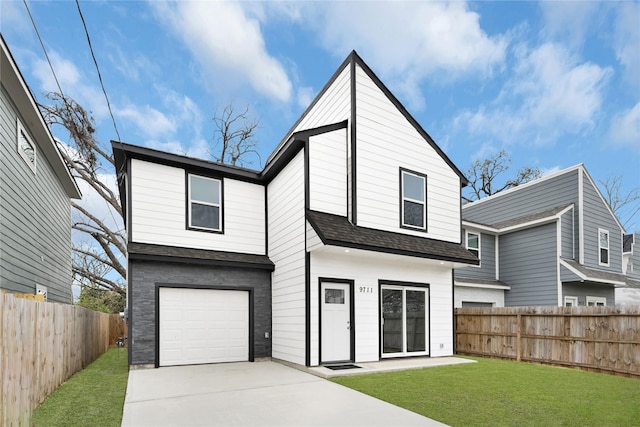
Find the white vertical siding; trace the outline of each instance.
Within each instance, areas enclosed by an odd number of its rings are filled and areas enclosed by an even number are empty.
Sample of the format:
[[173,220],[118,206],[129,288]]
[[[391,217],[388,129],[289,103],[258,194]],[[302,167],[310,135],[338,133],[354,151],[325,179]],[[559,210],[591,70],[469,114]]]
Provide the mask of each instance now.
[[342,216],[347,216],[347,128],[311,137],[309,141],[309,179],[310,209]]
[[[355,250],[351,250],[347,253],[341,248],[332,248],[311,252],[311,365],[317,365],[319,361],[319,298],[318,291],[320,278],[345,279],[354,280],[355,332],[355,362],[379,361],[380,341],[379,295],[379,280],[390,281],[398,281],[429,284],[429,311],[430,355],[435,357],[453,355],[452,300],[452,271],[450,267],[427,260]],[[361,292],[360,287],[373,288],[373,292]]]
[[267,187],[269,212],[268,219],[269,241],[268,255],[276,266],[272,276],[272,357],[303,365],[305,364],[305,234],[304,186],[304,151],[300,151]]
[[[460,178],[409,122],[360,67],[356,67],[356,112],[357,140],[356,144],[357,168],[356,172],[357,214],[357,225],[454,242],[460,242]],[[399,172],[400,166],[427,175],[427,233],[400,228],[400,195]]]
[[131,202],[132,216],[131,220],[132,238],[134,242],[233,252],[261,254],[265,254],[265,212],[264,189],[262,185],[248,183],[227,178],[223,179],[223,221],[224,233],[210,233],[186,229],[186,185],[185,170],[132,158],[131,171]]
[[351,107],[350,96],[350,67],[347,65],[322,96],[292,131],[292,133],[302,130],[315,128],[321,126],[340,122],[350,118]]

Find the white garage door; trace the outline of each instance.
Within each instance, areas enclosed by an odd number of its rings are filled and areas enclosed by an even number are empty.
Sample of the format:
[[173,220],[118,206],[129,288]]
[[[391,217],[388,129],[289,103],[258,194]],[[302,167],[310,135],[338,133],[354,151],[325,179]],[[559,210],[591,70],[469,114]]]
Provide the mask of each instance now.
[[247,291],[175,288],[160,288],[159,297],[159,365],[164,366],[243,361],[249,361],[249,304]]

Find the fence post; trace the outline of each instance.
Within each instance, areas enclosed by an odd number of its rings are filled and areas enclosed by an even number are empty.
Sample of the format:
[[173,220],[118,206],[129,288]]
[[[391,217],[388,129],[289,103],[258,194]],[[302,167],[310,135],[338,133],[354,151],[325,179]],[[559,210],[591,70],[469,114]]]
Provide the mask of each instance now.
[[517,361],[521,361],[521,355],[522,351],[521,346],[521,314],[517,314],[517,329],[516,334],[517,332],[516,343],[516,359]]

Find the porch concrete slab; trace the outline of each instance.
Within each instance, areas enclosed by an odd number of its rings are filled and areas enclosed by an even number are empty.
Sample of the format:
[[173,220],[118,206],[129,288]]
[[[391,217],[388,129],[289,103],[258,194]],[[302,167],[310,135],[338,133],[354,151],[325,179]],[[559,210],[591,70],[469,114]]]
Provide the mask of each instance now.
[[339,370],[332,370],[324,366],[306,368],[308,372],[323,378],[368,374],[382,372],[387,372],[443,366],[470,363],[476,363],[476,361],[459,357],[415,357],[409,358],[388,359],[374,362],[352,363],[359,368]]
[[388,426],[392,425],[415,426],[445,426],[443,424],[396,406],[290,367],[275,362],[265,361],[161,368],[130,371],[124,407],[122,426],[272,426]]

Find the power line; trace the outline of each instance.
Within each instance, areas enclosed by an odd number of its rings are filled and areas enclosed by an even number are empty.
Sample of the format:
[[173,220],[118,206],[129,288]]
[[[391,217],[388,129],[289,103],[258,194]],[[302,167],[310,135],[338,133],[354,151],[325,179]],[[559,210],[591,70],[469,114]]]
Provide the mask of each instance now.
[[119,142],[121,139],[111,107],[109,99],[104,85],[99,67],[95,56],[90,38],[84,17],[82,13],[80,5],[78,0],[76,0],[78,10],[84,29],[90,50],[97,72],[101,87],[106,100],[107,105],[112,121]]

